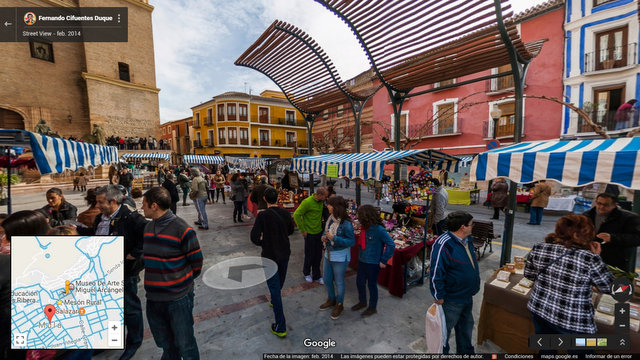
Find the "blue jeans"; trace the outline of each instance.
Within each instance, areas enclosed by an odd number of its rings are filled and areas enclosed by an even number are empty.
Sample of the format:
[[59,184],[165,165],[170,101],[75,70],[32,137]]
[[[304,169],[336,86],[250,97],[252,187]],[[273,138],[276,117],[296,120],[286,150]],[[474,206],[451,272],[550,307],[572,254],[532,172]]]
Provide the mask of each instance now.
[[[536,334],[579,334],[577,332],[565,329],[551,323],[532,312],[531,314]],[[579,350],[568,350],[568,354],[591,354],[595,351]],[[557,354],[557,350],[540,350],[539,353],[541,355],[545,354],[552,355]]]
[[308,234],[305,238],[303,272],[303,276],[312,275],[312,280],[317,280],[321,278],[320,268],[320,264],[322,259],[322,232],[317,234]]
[[124,315],[127,332],[125,344],[125,350],[120,358],[121,360],[130,359],[141,345],[143,340],[143,333],[144,327],[141,302],[137,295],[139,276],[137,274],[132,276],[125,276],[124,293]]
[[199,359],[199,353],[193,327],[194,323],[193,315],[194,293],[192,289],[188,294],[181,298],[173,301],[157,301],[147,300],[147,306],[146,311],[150,329],[157,345],[163,349],[162,360],[185,359]]
[[474,348],[472,344],[472,333],[474,325],[472,310],[473,303],[458,303],[447,301],[445,300],[442,306],[445,315],[447,336],[445,343],[443,345],[443,354],[449,354],[449,337],[452,329],[455,329],[456,350],[458,354],[474,354]]
[[208,227],[208,221],[206,211],[206,204],[207,198],[205,197],[200,197],[202,198],[198,198],[194,201],[198,215],[198,219],[201,224],[202,227]]
[[286,321],[283,310],[283,306],[281,294],[281,290],[285,281],[288,264],[288,259],[286,260],[276,261],[278,268],[276,273],[272,277],[267,280],[267,284],[271,297],[271,304],[273,305],[273,309],[275,320],[275,331],[280,332],[286,332]]
[[243,201],[243,213],[244,215],[248,216],[248,199],[246,196]]
[[[335,300],[339,303],[344,303],[345,287],[345,273],[349,261],[339,262],[329,261],[325,256],[324,263],[324,277],[323,277],[329,300]],[[335,282],[335,290],[334,287],[334,280]]]
[[356,283],[358,291],[359,302],[366,304],[366,285],[368,282],[369,293],[370,297],[369,304],[369,308],[375,310],[377,306],[378,294],[377,282],[380,269],[379,263],[373,264],[364,263],[360,261],[358,264]]
[[530,209],[530,218],[529,223],[539,225],[541,224],[541,222],[543,211],[543,207],[533,207],[533,205]]

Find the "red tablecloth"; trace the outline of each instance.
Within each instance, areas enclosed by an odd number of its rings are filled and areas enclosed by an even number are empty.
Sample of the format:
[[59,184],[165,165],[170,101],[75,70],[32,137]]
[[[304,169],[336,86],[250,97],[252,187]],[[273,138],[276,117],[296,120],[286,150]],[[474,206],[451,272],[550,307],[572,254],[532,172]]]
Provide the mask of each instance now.
[[[530,202],[531,196],[530,194],[518,194],[516,197],[517,203],[522,204],[527,204]],[[491,199],[492,193],[488,193],[487,196],[487,201],[490,201]]]
[[[250,199],[247,199],[247,207],[250,212],[255,216],[253,217],[257,216],[257,204],[253,203]],[[281,205],[279,206],[282,208],[292,213],[298,208],[299,204],[295,204],[294,207],[285,207]]]
[[[404,269],[404,265],[408,263],[424,246],[423,242],[418,243],[403,249],[396,249],[388,266],[380,271],[378,278],[378,284],[387,287],[389,294],[402,298],[405,292]],[[349,264],[353,269],[357,269],[358,261],[358,245],[351,247],[351,260]]]

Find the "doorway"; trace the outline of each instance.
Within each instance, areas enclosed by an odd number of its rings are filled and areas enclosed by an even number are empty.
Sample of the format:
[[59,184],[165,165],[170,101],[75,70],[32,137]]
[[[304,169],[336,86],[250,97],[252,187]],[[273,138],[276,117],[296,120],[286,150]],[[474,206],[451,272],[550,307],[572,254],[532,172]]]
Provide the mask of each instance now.
[[9,110],[0,108],[0,128],[5,129],[15,129],[24,130],[25,128],[24,122],[22,117],[19,113]]
[[625,85],[618,85],[605,88],[594,89],[594,103],[598,105],[593,108],[592,120],[599,125],[606,127],[607,130],[614,130],[616,125],[615,124],[614,118],[616,110],[625,102]]

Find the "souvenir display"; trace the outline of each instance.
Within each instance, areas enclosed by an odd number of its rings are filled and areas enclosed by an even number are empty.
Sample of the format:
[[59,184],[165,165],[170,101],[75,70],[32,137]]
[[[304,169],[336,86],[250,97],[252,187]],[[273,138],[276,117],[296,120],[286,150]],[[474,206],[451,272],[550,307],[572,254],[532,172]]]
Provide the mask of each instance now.
[[417,202],[421,203],[437,190],[431,181],[430,172],[423,172],[413,176],[410,181],[401,180],[397,181],[392,181],[390,187],[390,194],[394,201],[394,202],[409,201]]
[[307,194],[306,190],[304,194],[297,194],[292,191],[283,190],[279,193],[277,202],[278,206],[285,208],[294,208],[307,197],[306,194]]
[[511,290],[515,292],[519,293],[523,295],[527,295],[531,289],[526,287],[521,286],[520,284],[516,284]]
[[532,287],[534,283],[533,281],[523,277],[519,282],[518,285],[519,285],[526,288],[530,288]]
[[510,279],[511,272],[506,270],[500,270],[497,275],[496,278],[498,280],[505,282],[509,282],[509,277]]

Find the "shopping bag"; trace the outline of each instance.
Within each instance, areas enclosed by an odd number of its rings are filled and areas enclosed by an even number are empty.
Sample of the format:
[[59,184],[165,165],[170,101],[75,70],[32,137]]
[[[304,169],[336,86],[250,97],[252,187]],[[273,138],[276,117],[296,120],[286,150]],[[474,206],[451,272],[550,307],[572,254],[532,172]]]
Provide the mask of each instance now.
[[429,308],[426,313],[426,332],[425,332],[427,348],[427,353],[438,354],[443,352],[443,344],[446,339],[446,325],[445,318],[442,306],[434,303]]

